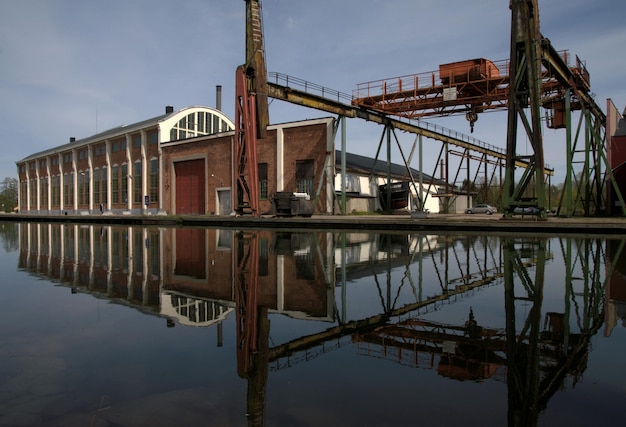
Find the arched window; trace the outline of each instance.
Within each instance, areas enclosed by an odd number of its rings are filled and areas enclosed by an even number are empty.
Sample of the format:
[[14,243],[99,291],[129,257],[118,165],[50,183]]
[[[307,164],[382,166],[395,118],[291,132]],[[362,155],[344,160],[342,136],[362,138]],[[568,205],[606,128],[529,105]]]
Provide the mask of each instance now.
[[222,115],[215,114],[209,111],[197,111],[184,115],[170,130],[170,141],[192,138],[203,135],[209,135],[233,130],[229,120]]

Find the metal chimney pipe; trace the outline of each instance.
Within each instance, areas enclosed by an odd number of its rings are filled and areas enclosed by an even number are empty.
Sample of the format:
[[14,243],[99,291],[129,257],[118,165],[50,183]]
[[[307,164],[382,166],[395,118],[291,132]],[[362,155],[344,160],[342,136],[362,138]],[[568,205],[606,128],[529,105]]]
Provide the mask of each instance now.
[[216,88],[216,109],[219,111],[221,111],[222,107],[222,87],[221,85],[217,85]]

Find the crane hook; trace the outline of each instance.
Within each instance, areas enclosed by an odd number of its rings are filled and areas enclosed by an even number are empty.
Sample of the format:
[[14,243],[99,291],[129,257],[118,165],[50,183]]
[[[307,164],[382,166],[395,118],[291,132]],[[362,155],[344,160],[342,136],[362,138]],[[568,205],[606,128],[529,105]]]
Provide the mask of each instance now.
[[466,113],[466,120],[469,121],[470,125],[471,133],[473,133],[474,127],[474,123],[478,120],[478,116],[476,112],[473,110],[471,111]]

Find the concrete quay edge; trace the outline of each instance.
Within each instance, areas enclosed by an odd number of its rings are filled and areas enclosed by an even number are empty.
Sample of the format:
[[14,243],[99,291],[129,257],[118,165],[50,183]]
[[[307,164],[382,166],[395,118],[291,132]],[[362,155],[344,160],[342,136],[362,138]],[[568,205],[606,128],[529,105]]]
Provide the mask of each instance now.
[[315,215],[309,218],[297,217],[204,216],[134,215],[44,215],[22,214],[0,214],[0,221],[18,221],[27,222],[126,225],[229,228],[242,229],[257,229],[328,230],[398,232],[428,232],[491,233],[500,234],[504,233],[543,234],[559,235],[567,234],[626,237],[626,218],[582,217],[550,217],[540,220],[533,217],[521,217],[505,218],[501,215],[429,214],[421,218],[413,218],[408,214],[384,215],[349,215],[343,216]]

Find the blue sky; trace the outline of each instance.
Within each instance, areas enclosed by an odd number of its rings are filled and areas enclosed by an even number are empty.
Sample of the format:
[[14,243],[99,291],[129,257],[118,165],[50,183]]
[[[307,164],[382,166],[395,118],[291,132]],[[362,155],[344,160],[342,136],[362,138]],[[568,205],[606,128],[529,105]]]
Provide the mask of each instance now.
[[[245,59],[245,2],[241,0],[178,0],[174,2],[157,0],[4,0],[0,2],[0,122],[2,153],[0,160],[0,178],[16,175],[15,162],[33,153],[66,143],[70,137],[83,138],[119,125],[132,123],[162,114],[167,104],[178,109],[192,105],[215,105],[215,85],[223,86],[222,111],[234,117],[234,71]],[[344,0],[338,1],[266,0],[262,3],[268,71],[280,72],[349,94],[362,82],[437,70],[439,64],[481,57],[496,60],[508,58],[511,14],[508,0],[445,0]],[[605,110],[606,98],[611,98],[621,113],[626,105],[626,3],[622,0],[539,1],[541,30],[557,50],[566,50],[586,61],[597,103]],[[383,128],[354,119],[347,121],[348,151],[374,157]],[[480,114],[473,136],[498,147],[506,146],[506,111]],[[555,182],[563,181],[565,158],[565,131],[545,130],[545,161],[556,169]],[[275,100],[269,105],[272,124],[329,115]],[[469,134],[469,126],[463,116],[427,119],[433,123]],[[425,139],[424,172],[433,173],[433,153],[439,153],[439,143]],[[409,151],[415,136],[399,134],[403,150]],[[524,153],[526,142],[518,140],[518,152]],[[402,161],[395,152],[394,161]]]

